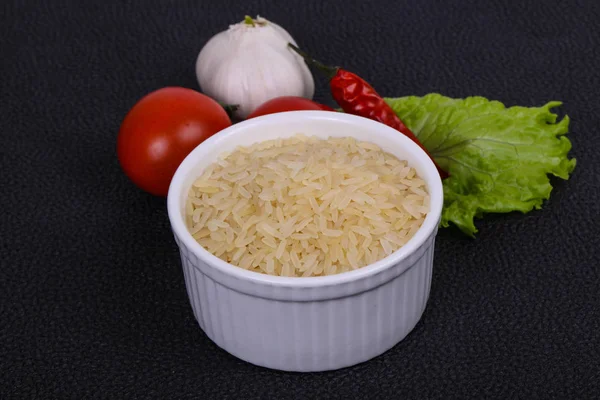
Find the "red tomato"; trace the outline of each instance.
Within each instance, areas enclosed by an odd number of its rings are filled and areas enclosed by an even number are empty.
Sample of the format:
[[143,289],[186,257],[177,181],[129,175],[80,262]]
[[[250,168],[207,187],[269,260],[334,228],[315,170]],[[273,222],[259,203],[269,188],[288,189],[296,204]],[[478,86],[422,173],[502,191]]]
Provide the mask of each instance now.
[[205,95],[193,90],[179,87],[167,87],[152,92],[144,97],[128,112],[121,125],[117,141],[117,153],[120,164],[126,175],[141,189],[158,196],[166,196],[172,177],[182,161],[193,149],[210,136],[231,125],[231,121],[225,110],[216,101]]
[[252,112],[247,118],[248,119],[264,115],[288,111],[303,110],[316,110],[335,111],[333,108],[313,101],[306,98],[293,96],[281,96],[283,97],[278,97],[265,102]]

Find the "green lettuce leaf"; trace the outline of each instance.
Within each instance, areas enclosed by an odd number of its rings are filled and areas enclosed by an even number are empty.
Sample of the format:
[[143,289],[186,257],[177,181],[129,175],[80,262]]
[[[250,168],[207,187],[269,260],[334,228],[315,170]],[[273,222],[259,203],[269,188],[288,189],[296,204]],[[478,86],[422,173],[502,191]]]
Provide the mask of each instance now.
[[473,237],[477,231],[473,220],[487,213],[527,212],[541,208],[543,201],[548,199],[552,188],[548,174],[567,179],[576,166],[576,159],[567,157],[572,145],[565,135],[568,131],[569,119],[566,115],[560,122],[551,110],[563,103],[555,101],[538,108],[514,107],[506,108],[502,103],[481,97],[470,97],[463,99],[452,99],[435,93],[420,97],[385,98],[388,103],[402,120],[415,134],[443,169],[450,173],[450,177],[444,180],[444,206],[441,223],[444,228],[453,223],[466,234]]

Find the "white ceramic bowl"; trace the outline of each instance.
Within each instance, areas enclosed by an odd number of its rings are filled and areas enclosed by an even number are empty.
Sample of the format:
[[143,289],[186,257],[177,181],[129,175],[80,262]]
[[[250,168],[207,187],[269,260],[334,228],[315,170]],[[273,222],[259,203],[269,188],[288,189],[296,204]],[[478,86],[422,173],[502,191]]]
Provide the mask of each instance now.
[[[352,115],[323,111],[293,111],[255,118],[234,125],[213,136],[194,149],[179,167],[171,183],[168,195],[168,212],[175,239],[179,247],[187,290],[194,314],[201,328],[217,345],[238,358],[260,366],[287,371],[322,371],[351,366],[368,360],[383,353],[401,341],[415,326],[424,311],[430,292],[435,239],[442,209],[443,196],[441,180],[435,167],[424,151],[399,132],[380,123]],[[431,197],[430,210],[421,228],[407,244],[383,260],[357,270],[326,277],[286,277],[270,276],[245,270],[227,263],[209,253],[194,240],[185,226],[184,205],[188,190],[193,182],[210,163],[214,162],[220,153],[233,150],[237,146],[293,135],[299,133],[325,138],[329,136],[352,136],[359,140],[370,141],[409,163],[426,182]]]

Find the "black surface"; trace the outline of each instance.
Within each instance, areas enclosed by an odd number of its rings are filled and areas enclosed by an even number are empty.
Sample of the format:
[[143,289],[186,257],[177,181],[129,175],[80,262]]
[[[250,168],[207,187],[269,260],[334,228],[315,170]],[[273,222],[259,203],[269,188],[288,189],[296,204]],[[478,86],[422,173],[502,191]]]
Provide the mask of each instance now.
[[[52,1],[3,1],[0,6],[1,95],[0,174],[0,399],[162,398],[252,399],[381,398],[423,399],[476,398],[598,398],[600,394],[600,247],[599,74],[600,3],[596,1],[449,2],[437,1],[289,1],[289,11],[278,1]],[[193,66],[197,53],[209,37],[247,14],[260,14],[286,27],[302,46],[324,61],[343,65],[369,79],[385,96],[421,95],[434,91],[453,97],[480,95],[513,105],[538,106],[549,100],[564,100],[563,111],[572,118],[570,138],[578,165],[571,180],[557,183],[545,209],[528,214],[491,217],[477,223],[481,230],[476,240],[466,239],[452,229],[439,234],[431,297],[422,320],[406,340],[382,356],[353,368],[322,374],[285,374],[248,365],[217,348],[198,327],[187,300],[178,254],[169,227],[164,200],[140,192],[121,173],[115,155],[115,139],[122,118],[135,101],[148,92],[170,84],[197,88]],[[324,80],[318,81],[317,99],[330,103]]]

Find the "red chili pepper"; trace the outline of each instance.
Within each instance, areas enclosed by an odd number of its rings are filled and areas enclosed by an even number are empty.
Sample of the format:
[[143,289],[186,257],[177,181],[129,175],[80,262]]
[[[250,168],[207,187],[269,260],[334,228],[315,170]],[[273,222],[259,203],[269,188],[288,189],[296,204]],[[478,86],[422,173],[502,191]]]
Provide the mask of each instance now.
[[345,70],[339,67],[327,66],[317,61],[294,45],[288,42],[288,46],[304,58],[309,65],[312,65],[324,72],[330,78],[330,88],[332,95],[335,100],[346,113],[352,114],[364,117],[380,122],[397,130],[409,138],[423,149],[429,156],[435,165],[442,179],[448,177],[448,173],[441,169],[427,150],[420,142],[416,136],[409,130],[392,109],[371,85],[354,73]]

